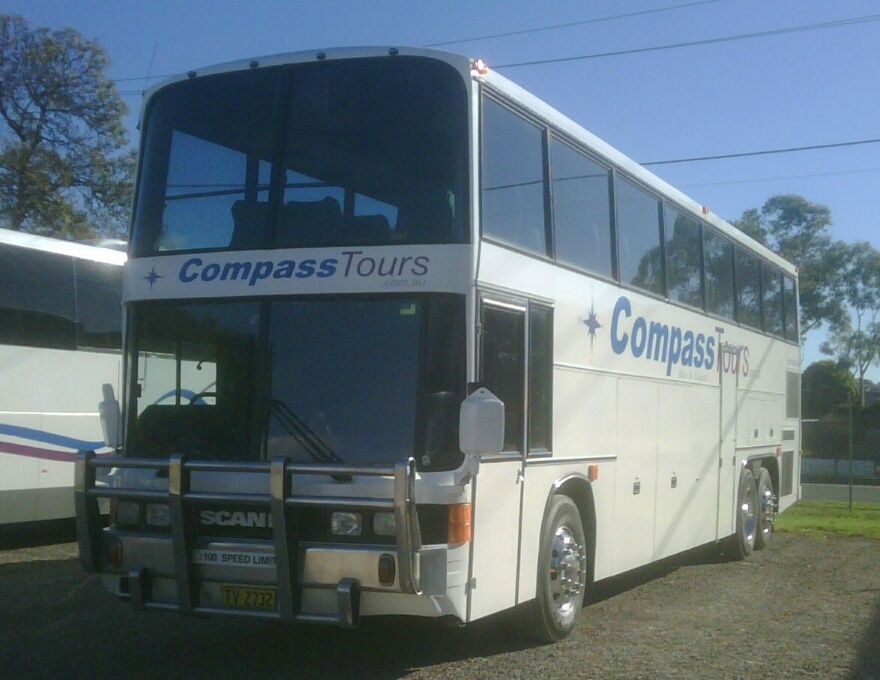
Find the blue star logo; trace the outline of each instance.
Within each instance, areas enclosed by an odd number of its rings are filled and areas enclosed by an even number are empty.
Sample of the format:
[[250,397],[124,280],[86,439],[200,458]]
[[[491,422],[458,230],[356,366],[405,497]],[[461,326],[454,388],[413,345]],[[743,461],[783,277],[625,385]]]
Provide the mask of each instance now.
[[156,272],[154,267],[152,267],[148,275],[143,278],[149,283],[149,286],[152,291],[153,286],[162,276]]
[[596,312],[591,308],[589,315],[587,319],[582,321],[587,327],[591,339],[596,337],[596,333],[599,328],[602,328],[602,324],[598,322]]
[[589,313],[588,318],[582,321],[583,324],[587,326],[590,340],[591,350],[592,350],[594,341],[597,334],[597,330],[603,327],[601,323],[597,320],[597,315],[594,309],[594,305],[592,303]]

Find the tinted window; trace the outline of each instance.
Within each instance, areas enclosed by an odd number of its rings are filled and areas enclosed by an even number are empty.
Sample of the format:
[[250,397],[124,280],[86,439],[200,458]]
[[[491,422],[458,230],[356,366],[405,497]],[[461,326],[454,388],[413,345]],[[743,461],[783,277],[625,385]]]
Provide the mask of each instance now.
[[68,349],[76,348],[76,304],[74,290],[73,258],[58,254],[0,245],[0,340],[9,344]]
[[609,171],[555,138],[550,144],[550,154],[556,257],[559,262],[570,265],[611,278],[613,274],[612,263],[609,179]]
[[490,99],[483,98],[482,142],[482,195],[481,210],[483,235],[538,254],[547,254],[543,173],[543,130]]
[[467,206],[465,186],[467,137],[465,89],[459,75],[448,66],[437,61],[401,58],[394,60],[356,60],[294,70],[287,114],[284,155],[285,183],[277,221],[276,246],[356,245],[416,242],[460,242],[466,239],[463,222]]
[[757,257],[737,246],[735,252],[736,299],[737,321],[753,328],[761,329],[762,325],[761,308],[761,264]]
[[[270,215],[265,208],[268,199],[269,165],[275,155],[273,151],[280,69],[195,79],[174,85],[158,96],[148,112],[141,183],[137,205],[134,243],[136,254],[143,255],[157,252],[228,247],[245,218],[256,242]],[[257,205],[264,206],[258,215]]]
[[419,297],[277,299],[263,302],[242,301],[150,304],[136,306],[133,332],[136,389],[129,389],[132,439],[127,455],[163,457],[176,450],[199,458],[264,459],[286,456],[295,461],[356,464],[391,463],[414,455],[421,470],[454,469],[462,460],[458,444],[458,413],[465,391],[464,297],[432,295]]
[[254,400],[260,325],[260,304],[252,302],[142,305],[135,307],[133,355],[136,359],[135,373],[128,380],[137,380],[137,387],[128,391],[132,401],[128,410],[131,421],[127,434],[126,456],[165,458],[172,453],[184,453],[194,458],[227,460],[255,458],[259,443],[251,426],[254,421]]
[[75,286],[77,315],[78,345],[83,347],[110,348],[120,349],[121,344],[122,305],[121,301],[122,289],[122,266],[84,260],[75,260],[76,282]]
[[784,336],[783,296],[782,291],[782,274],[774,267],[766,263],[762,263],[762,293],[763,327],[766,332],[779,336]]
[[785,338],[791,341],[799,341],[797,310],[797,303],[795,291],[795,282],[790,276],[784,276],[783,281],[784,316],[785,324]]
[[504,450],[523,452],[524,399],[525,381],[525,315],[520,311],[485,306],[483,310],[481,338],[482,342],[480,359],[482,380],[485,384],[505,405],[505,437]]
[[[278,302],[273,305],[269,337],[272,366],[272,393],[273,408],[269,426],[269,460],[278,455],[289,455],[295,460],[310,460],[311,451],[305,452],[283,413],[289,412],[317,435],[342,460],[349,462],[379,462],[371,458],[381,452],[395,461],[410,455],[415,440],[417,380],[419,376],[420,318],[424,310],[417,302],[390,299],[383,301],[345,301],[317,304],[310,302]],[[376,443],[368,446],[368,439]]]
[[667,292],[669,300],[697,308],[703,308],[702,263],[703,252],[702,239],[702,227],[698,222],[679,213],[671,207],[665,206],[665,232],[666,238],[665,247]]
[[704,235],[705,287],[707,312],[732,320],[734,316],[733,254],[733,242],[706,228]]
[[363,244],[467,242],[468,191],[466,92],[460,76],[451,66],[429,59],[399,57],[311,63],[196,78],[174,84],[159,92],[150,104],[145,121],[146,133],[132,244],[136,255],[197,249],[359,245]]
[[659,294],[663,293],[662,267],[659,220],[660,216],[658,200],[648,195],[625,180],[619,179],[615,184],[619,269],[620,281]]
[[529,320],[529,399],[529,451],[551,450],[552,377],[553,357],[552,309],[533,305],[530,309]]
[[801,388],[800,373],[789,371],[786,374],[786,418],[792,419],[800,417],[800,404]]

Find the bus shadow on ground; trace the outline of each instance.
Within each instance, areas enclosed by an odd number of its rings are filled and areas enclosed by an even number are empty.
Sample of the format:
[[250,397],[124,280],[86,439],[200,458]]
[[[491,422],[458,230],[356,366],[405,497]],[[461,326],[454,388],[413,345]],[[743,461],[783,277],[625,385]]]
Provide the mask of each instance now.
[[[104,592],[99,578],[83,574],[76,560],[66,560],[4,565],[0,570],[0,610],[6,623],[0,626],[0,640],[7,632],[17,643],[0,656],[0,676],[21,678],[62,677],[116,678],[121,677],[233,677],[266,678],[290,677],[317,678],[354,677],[388,679],[406,677],[421,668],[455,666],[455,674],[476,677],[490,674],[491,658],[540,647],[521,632],[523,607],[482,619],[463,628],[435,620],[398,616],[365,618],[356,630],[304,625],[286,626],[271,622],[227,618],[205,619],[158,611],[138,612]],[[685,566],[723,561],[716,551],[697,550],[598,583],[591,595],[590,603],[599,602],[664,577]],[[880,646],[877,636],[880,620],[880,610],[863,644],[862,669],[873,669]],[[589,635],[584,625],[573,636]]]
[[878,597],[873,616],[869,625],[865,631],[859,644],[854,666],[849,676],[850,680],[864,680],[870,678],[880,678],[880,597]]
[[676,555],[595,583],[588,595],[588,604],[595,604],[614,597],[625,592],[655,580],[664,578],[683,567],[715,564],[727,562],[730,558],[724,555],[720,546],[713,544],[709,544]]
[[18,549],[72,542],[76,540],[76,533],[75,520],[71,518],[4,525],[0,527],[0,549]]
[[[357,654],[358,664],[365,663],[377,673],[374,677],[395,677],[418,668],[466,663],[473,666],[475,677],[479,675],[479,666],[484,658],[541,647],[523,632],[522,617],[529,615],[522,606],[494,615],[462,627],[429,620],[404,617],[385,617],[365,620],[359,629],[350,631],[319,629],[309,633],[321,637],[328,647],[339,644]],[[584,616],[589,617],[590,606],[667,576],[686,566],[714,564],[729,561],[716,546],[705,546],[599,582],[588,593]],[[305,645],[298,649],[318,649],[322,645]]]

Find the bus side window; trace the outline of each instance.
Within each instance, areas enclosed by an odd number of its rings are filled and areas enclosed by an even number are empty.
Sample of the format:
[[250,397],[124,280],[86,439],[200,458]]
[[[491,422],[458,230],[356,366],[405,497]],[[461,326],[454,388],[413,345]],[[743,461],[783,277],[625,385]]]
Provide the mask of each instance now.
[[525,310],[494,307],[487,305],[483,307],[481,333],[481,382],[505,403],[505,451],[523,452],[525,367]]
[[481,214],[483,235],[522,250],[544,256],[548,255],[548,244],[546,239],[543,150],[543,132],[541,128],[490,99],[484,97],[482,137],[482,173]]
[[552,384],[553,362],[553,308],[532,304],[529,311],[528,412],[528,453],[545,452],[552,450]]

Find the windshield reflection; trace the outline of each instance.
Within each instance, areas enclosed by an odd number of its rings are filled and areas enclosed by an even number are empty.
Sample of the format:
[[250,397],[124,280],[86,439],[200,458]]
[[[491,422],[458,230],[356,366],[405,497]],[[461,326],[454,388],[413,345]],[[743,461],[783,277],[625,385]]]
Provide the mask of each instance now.
[[176,452],[203,459],[238,460],[270,460],[281,455],[293,461],[329,464],[388,464],[414,455],[422,469],[452,469],[461,460],[457,445],[458,407],[464,393],[464,302],[460,296],[428,295],[412,297],[358,298],[149,304],[137,309],[132,335],[137,359],[132,388],[126,456],[166,457]]

